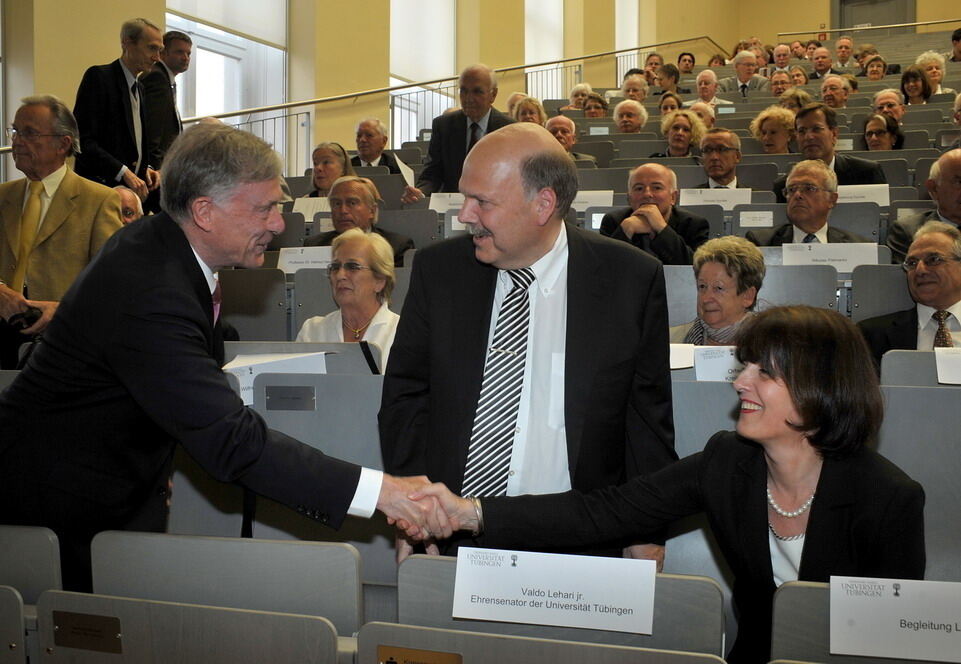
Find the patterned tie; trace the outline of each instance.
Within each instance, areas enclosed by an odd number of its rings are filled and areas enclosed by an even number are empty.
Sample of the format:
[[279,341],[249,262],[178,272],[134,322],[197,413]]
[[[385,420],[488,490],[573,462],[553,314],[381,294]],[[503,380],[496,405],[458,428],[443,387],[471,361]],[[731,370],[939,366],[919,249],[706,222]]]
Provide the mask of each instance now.
[[485,363],[484,374],[470,442],[461,495],[490,496],[506,494],[513,443],[526,362],[527,342],[530,315],[528,289],[535,277],[530,268],[507,271],[513,282],[513,287],[506,297],[499,311],[492,344]]
[[936,332],[933,346],[934,348],[943,347],[953,347],[954,345],[952,336],[946,324],[947,319],[951,315],[949,311],[939,310],[932,313],[932,318],[938,322],[938,328]]
[[43,185],[41,181],[29,181],[29,195],[21,216],[20,231],[20,241],[16,267],[9,288],[22,294],[30,255],[34,246],[41,218],[42,203],[41,196]]
[[820,241],[815,234],[808,233],[803,239],[803,243],[820,243]]
[[747,97],[748,87],[748,85],[744,83],[743,82],[740,86],[742,97]]
[[480,138],[480,127],[476,122],[472,122],[470,126],[470,137],[467,150],[469,152],[474,146]]

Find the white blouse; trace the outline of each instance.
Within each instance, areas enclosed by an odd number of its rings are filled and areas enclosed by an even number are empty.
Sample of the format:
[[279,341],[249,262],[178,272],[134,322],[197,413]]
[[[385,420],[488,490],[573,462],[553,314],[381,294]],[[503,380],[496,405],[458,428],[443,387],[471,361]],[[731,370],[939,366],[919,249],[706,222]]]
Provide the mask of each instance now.
[[775,536],[774,532],[769,526],[768,531],[773,574],[775,585],[779,586],[786,582],[798,580],[799,571],[804,541],[804,533],[797,538],[781,539]]
[[[378,346],[382,352],[380,371],[384,371],[392,344],[394,339],[399,319],[399,315],[389,310],[386,303],[382,303],[380,308],[371,321],[365,332],[363,339]],[[338,309],[325,316],[318,316],[312,317],[305,321],[295,340],[299,342],[344,342],[342,312]]]

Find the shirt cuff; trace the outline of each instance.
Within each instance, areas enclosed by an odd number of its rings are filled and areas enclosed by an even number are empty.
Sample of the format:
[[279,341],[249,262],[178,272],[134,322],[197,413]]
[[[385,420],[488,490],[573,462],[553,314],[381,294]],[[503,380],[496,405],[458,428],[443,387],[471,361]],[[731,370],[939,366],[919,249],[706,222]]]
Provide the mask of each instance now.
[[123,176],[126,172],[130,170],[126,165],[122,165],[120,170],[115,177],[115,181],[122,182]]
[[366,518],[370,518],[375,512],[383,480],[383,471],[362,467],[360,477],[348,511],[348,515]]

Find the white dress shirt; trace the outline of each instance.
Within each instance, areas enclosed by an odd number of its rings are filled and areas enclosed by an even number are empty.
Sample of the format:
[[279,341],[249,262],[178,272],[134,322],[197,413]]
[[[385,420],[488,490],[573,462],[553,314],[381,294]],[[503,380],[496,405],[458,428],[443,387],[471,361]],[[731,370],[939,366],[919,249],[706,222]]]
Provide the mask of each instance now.
[[[125,77],[127,93],[130,97],[131,105],[131,119],[134,125],[136,145],[138,156],[135,171],[138,169],[143,157],[141,152],[142,148],[142,124],[140,112],[140,106],[143,101],[140,95],[135,95],[132,90],[133,86],[137,79],[120,59],[120,64]],[[115,177],[116,182],[122,181],[123,174],[129,170],[126,165],[123,165]]]
[[[932,350],[938,326],[938,322],[931,317],[937,309],[918,303],[917,308],[918,323],[917,350]],[[949,330],[955,347],[961,347],[961,324],[958,319],[961,315],[961,302],[957,302],[946,310],[951,314],[944,322]]]
[[[387,303],[382,303],[379,309],[372,319],[365,331],[363,339],[378,346],[382,351],[381,366],[381,373],[385,369],[399,320],[399,315],[389,310]],[[343,331],[343,320],[341,311],[338,309],[325,316],[318,316],[312,317],[305,321],[295,339],[299,342],[344,342]]]
[[[826,222],[819,230],[814,233],[820,243],[828,243],[828,225]],[[793,243],[803,243],[804,239],[808,234],[808,233],[796,226],[793,226]]]
[[710,189],[719,188],[736,189],[738,185],[737,184],[737,177],[735,176],[732,181],[725,185],[722,185],[714,180],[714,179],[709,177],[708,182]]
[[[362,467],[361,472],[356,490],[348,510],[349,515],[365,518],[370,518],[375,511],[383,480],[383,471]],[[204,276],[211,294],[215,291],[217,276],[206,264],[193,247],[191,248]]]
[[[566,230],[562,224],[551,250],[531,266],[535,279],[528,291],[531,321],[528,330],[527,362],[525,367],[508,480],[507,495],[554,493],[571,489],[564,411],[565,391],[565,360],[567,317],[567,276],[568,246]],[[488,348],[492,342],[498,312],[513,285],[508,272],[500,270],[497,277],[488,342]]]

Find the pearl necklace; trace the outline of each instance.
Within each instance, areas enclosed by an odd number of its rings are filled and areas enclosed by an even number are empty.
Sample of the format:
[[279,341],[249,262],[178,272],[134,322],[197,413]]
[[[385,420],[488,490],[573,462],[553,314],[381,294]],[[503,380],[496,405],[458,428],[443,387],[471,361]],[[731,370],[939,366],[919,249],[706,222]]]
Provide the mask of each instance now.
[[770,487],[766,487],[767,501],[771,508],[779,515],[786,518],[795,518],[805,513],[812,505],[815,496],[814,492],[797,510],[791,511],[784,510],[776,503],[770,491]]

